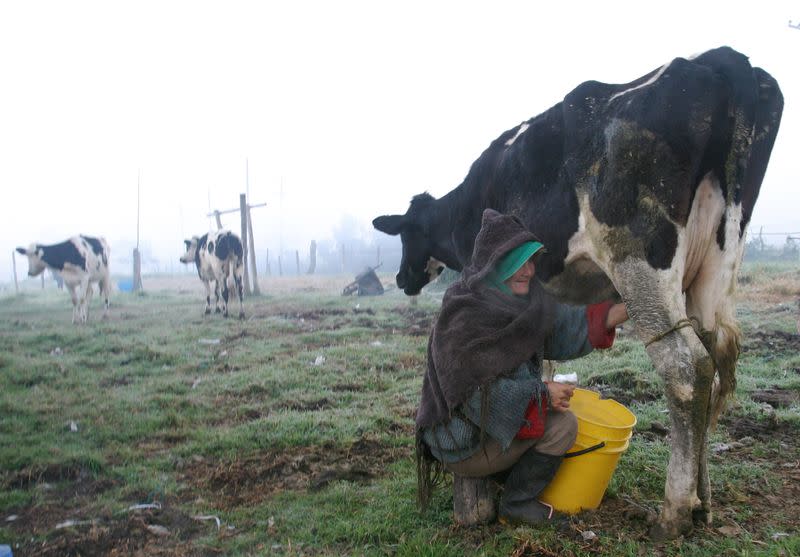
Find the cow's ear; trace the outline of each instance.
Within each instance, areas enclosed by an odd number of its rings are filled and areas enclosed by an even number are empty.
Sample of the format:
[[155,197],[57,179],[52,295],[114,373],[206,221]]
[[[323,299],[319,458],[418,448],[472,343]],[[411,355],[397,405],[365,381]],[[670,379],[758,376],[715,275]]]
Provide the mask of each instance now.
[[372,222],[375,229],[390,235],[396,235],[400,233],[405,225],[405,220],[404,215],[385,215],[375,218]]
[[27,251],[26,249],[21,247],[17,247],[16,250],[19,253],[23,255],[27,255]]

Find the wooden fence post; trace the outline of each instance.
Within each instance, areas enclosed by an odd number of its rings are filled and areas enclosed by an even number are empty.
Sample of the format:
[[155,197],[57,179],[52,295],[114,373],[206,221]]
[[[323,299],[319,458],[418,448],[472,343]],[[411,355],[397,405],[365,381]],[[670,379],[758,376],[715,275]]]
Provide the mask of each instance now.
[[314,274],[316,265],[316,244],[315,240],[312,240],[310,245],[309,260],[309,266],[307,274],[312,275]]
[[18,294],[19,292],[17,276],[16,267],[15,251],[13,249],[12,252],[12,262],[14,279],[15,289],[15,293]]
[[297,274],[298,276],[301,274],[300,269],[300,265],[299,250],[296,250],[296,264]]
[[139,292],[143,290],[142,284],[141,273],[141,254],[138,248],[134,248],[133,253],[133,277],[132,292]]
[[282,276],[282,263],[281,256],[279,253],[278,258],[278,268],[279,276]]
[[256,259],[252,221],[250,206],[247,204],[247,217],[250,253],[250,265],[252,269],[253,279],[253,295],[260,295],[260,291],[258,283]]
[[246,194],[240,194],[241,233],[241,239],[243,251],[244,277],[244,293],[249,296],[251,293],[249,277],[248,252],[247,233],[247,211]]

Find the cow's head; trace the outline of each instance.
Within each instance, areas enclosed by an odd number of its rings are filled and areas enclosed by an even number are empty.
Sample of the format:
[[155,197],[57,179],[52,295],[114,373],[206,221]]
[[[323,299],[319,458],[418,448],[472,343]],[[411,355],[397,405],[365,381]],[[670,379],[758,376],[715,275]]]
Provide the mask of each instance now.
[[190,239],[184,240],[186,247],[186,252],[180,258],[181,263],[193,263],[195,260],[197,254],[199,239],[196,235]]
[[436,256],[439,242],[433,233],[434,198],[426,193],[414,197],[408,210],[405,215],[383,215],[372,220],[374,228],[390,235],[400,235],[402,243],[402,257],[398,274],[396,276],[397,285],[408,295],[416,295],[427,284],[439,276],[445,266]]
[[16,251],[21,254],[27,256],[28,262],[28,276],[36,276],[43,272],[46,268],[46,264],[43,259],[44,251],[40,245],[32,244],[27,248],[17,247]]

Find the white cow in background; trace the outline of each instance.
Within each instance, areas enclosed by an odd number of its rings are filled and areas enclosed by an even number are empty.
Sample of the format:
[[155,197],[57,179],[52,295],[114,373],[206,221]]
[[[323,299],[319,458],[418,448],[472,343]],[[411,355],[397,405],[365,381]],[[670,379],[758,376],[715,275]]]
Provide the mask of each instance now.
[[35,243],[26,248],[18,247],[16,251],[28,257],[28,275],[32,277],[37,276],[49,268],[55,276],[60,276],[70,292],[73,304],[72,322],[86,322],[88,318],[88,308],[93,292],[91,283],[98,283],[105,307],[104,318],[108,314],[110,284],[109,265],[110,249],[105,239],[79,235],[57,244],[47,245]]
[[238,296],[240,308],[239,318],[244,319],[242,279],[243,275],[243,250],[241,241],[238,236],[228,230],[221,230],[214,232],[210,232],[200,237],[195,236],[185,241],[186,253],[179,259],[183,263],[195,263],[199,277],[204,283],[206,290],[206,301],[205,314],[210,314],[211,310],[210,302],[211,288],[211,282],[214,282],[215,304],[215,312],[220,313],[219,302],[221,293],[223,301],[222,315],[228,317],[229,280],[232,279]]

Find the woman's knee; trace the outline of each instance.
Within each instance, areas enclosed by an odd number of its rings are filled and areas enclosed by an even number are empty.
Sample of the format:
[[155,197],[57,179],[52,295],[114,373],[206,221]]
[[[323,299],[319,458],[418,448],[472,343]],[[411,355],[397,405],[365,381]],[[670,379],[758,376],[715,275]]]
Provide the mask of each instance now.
[[536,449],[544,454],[557,455],[561,455],[567,452],[574,444],[576,439],[578,426],[577,419],[573,413],[568,411],[549,414],[548,416],[545,434]]

